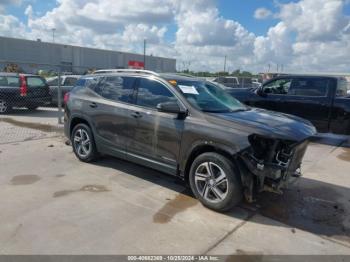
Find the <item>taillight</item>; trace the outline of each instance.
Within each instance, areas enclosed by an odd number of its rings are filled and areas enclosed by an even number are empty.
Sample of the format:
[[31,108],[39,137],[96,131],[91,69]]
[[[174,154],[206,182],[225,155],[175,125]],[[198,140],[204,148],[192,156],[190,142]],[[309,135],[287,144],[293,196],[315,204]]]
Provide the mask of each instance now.
[[27,95],[28,88],[27,85],[25,76],[21,75],[19,76],[20,80],[20,96],[22,96],[22,97]]
[[65,93],[63,101],[64,101],[64,104],[67,104],[69,100],[70,94],[68,91],[67,93]]

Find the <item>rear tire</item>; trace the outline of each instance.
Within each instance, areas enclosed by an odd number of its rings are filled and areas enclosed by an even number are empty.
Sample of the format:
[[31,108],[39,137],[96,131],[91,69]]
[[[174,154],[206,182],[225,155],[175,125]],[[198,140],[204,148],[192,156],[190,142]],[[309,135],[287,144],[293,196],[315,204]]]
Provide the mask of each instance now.
[[10,112],[12,108],[11,107],[5,99],[1,98],[0,99],[0,114],[6,114]]
[[95,161],[98,157],[98,153],[96,147],[93,135],[90,127],[85,124],[79,124],[74,127],[74,128],[71,135],[71,143],[75,154],[80,161],[88,163],[91,162]]
[[228,211],[242,201],[243,195],[242,186],[238,170],[237,169],[232,161],[222,155],[215,153],[204,153],[196,158],[192,164],[190,171],[189,177],[191,189],[198,200],[205,206],[213,210],[220,212]]

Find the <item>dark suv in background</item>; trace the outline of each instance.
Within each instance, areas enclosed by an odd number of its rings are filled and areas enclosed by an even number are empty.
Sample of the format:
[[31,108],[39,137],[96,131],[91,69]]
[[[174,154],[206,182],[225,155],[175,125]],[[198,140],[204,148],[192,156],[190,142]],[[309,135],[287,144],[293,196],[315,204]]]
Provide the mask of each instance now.
[[172,74],[140,73],[125,72],[121,71],[114,73],[86,76],[79,80],[72,92],[65,97],[65,133],[71,141],[75,154],[81,161],[88,162],[95,160],[100,153],[113,156],[140,164],[181,178],[188,182],[194,194],[205,206],[218,211],[226,211],[241,201],[244,196],[248,201],[252,201],[258,192],[266,190],[280,193],[282,188],[287,184],[290,178],[300,176],[300,167],[310,136],[315,135],[315,129],[310,122],[296,117],[245,106],[214,84],[199,79]]
[[12,107],[25,107],[31,110],[35,110],[37,107],[46,105],[51,103],[51,97],[49,87],[46,82],[42,77],[35,75],[26,74],[8,73],[0,73],[0,114],[5,114],[11,111]]

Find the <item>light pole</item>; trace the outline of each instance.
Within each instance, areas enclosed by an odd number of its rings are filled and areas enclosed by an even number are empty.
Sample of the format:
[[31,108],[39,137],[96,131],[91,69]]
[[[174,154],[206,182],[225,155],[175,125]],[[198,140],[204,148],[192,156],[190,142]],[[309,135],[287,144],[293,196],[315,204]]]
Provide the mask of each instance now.
[[225,54],[224,65],[224,75],[226,72],[226,67],[227,57]]
[[53,28],[52,31],[52,35],[53,43],[55,43],[55,34],[56,28]]
[[145,38],[144,41],[144,62],[143,60],[144,64],[144,68],[146,71],[146,45],[147,43]]

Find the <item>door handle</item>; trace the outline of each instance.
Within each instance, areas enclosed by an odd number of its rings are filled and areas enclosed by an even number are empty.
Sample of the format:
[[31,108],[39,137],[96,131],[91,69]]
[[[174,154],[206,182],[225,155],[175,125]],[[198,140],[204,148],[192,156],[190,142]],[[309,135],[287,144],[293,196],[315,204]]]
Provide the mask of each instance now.
[[89,106],[92,108],[97,108],[98,107],[96,103],[92,102],[92,104],[91,102]]
[[139,112],[135,112],[131,114],[132,117],[137,118],[142,118],[142,114]]

